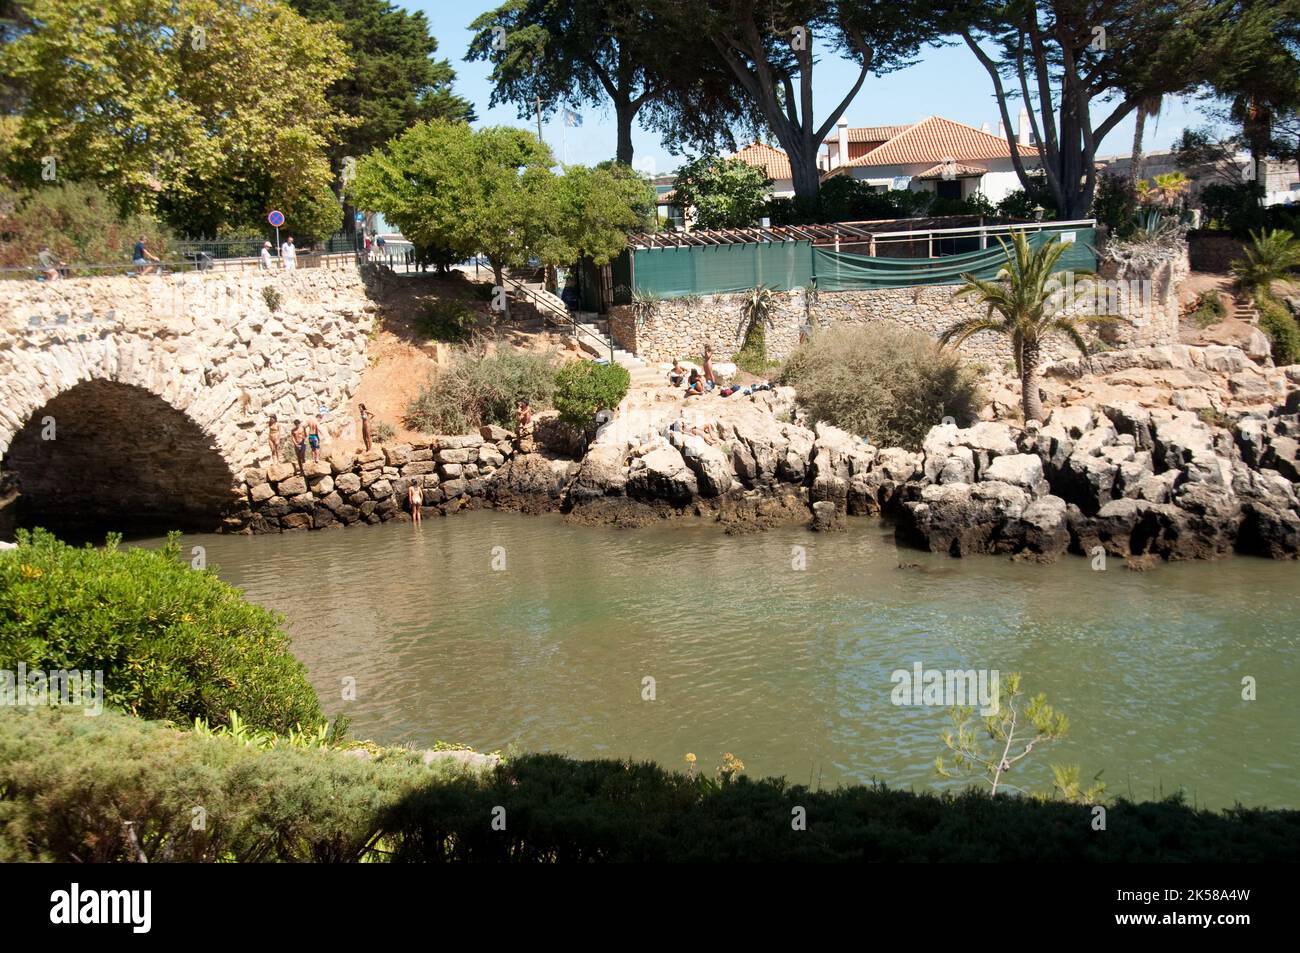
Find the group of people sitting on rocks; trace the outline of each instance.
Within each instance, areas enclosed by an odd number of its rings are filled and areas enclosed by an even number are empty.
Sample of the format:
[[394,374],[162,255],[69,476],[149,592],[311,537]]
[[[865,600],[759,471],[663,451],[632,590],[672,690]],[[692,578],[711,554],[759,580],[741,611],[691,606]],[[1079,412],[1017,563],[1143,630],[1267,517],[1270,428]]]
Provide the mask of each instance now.
[[757,391],[770,390],[772,385],[765,381],[745,386],[722,386],[718,379],[713,366],[711,345],[705,344],[701,369],[693,368],[689,370],[681,364],[680,359],[675,359],[668,373],[669,382],[674,386],[680,386],[685,382],[686,386],[685,397],[699,397],[716,390],[721,397],[728,397],[734,394],[748,395]]

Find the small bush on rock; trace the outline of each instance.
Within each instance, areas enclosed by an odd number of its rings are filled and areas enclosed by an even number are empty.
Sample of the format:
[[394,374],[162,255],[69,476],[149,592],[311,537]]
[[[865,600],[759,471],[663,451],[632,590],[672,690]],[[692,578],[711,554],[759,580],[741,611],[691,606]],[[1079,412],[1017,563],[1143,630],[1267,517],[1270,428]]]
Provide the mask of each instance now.
[[814,423],[823,421],[862,436],[878,446],[897,446],[918,450],[928,430],[950,415],[964,425],[974,418],[980,401],[975,373],[964,367],[958,354],[940,347],[924,333],[883,325],[840,326],[817,332],[791,355],[782,372],[781,381],[796,388],[798,400]]
[[527,397],[536,410],[550,405],[554,387],[554,372],[548,359],[540,355],[511,351],[489,354],[484,349],[474,349],[458,356],[452,366],[431,379],[408,404],[406,425],[426,433],[465,433],[487,423],[512,428],[517,400]]
[[556,373],[554,404],[564,422],[576,428],[586,428],[599,410],[616,408],[625,396],[630,385],[630,375],[627,369],[617,364],[604,364],[583,360],[567,364]]
[[120,549],[114,536],[103,549],[71,547],[43,530],[18,532],[19,549],[0,554],[0,669],[14,670],[20,662],[30,670],[102,670],[106,704],[143,717],[226,724],[233,709],[254,727],[279,732],[322,721],[320,706],[302,664],[292,655],[278,615],[245,601],[241,593],[207,570],[196,570],[182,560],[177,536],[160,550]]
[[1281,366],[1300,362],[1300,326],[1282,303],[1267,293],[1261,293],[1256,296],[1256,303],[1260,313],[1259,326],[1269,339],[1272,345],[1272,356],[1274,363]]

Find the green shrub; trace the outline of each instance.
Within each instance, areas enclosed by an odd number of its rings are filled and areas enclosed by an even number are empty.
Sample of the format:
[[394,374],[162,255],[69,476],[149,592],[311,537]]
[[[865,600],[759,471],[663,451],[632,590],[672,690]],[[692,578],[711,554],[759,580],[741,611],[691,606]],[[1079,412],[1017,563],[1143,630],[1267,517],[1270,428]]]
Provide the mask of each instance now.
[[396,437],[396,432],[392,424],[386,421],[379,421],[373,426],[372,440],[382,443],[392,442]]
[[796,388],[798,400],[814,422],[826,422],[863,437],[878,446],[898,446],[918,450],[928,430],[949,415],[964,423],[974,419],[980,400],[975,373],[963,366],[960,357],[949,349],[942,349],[924,333],[881,324],[877,325],[842,325],[816,332],[793,353],[782,370],[781,381]]
[[302,665],[292,654],[278,615],[250,603],[210,571],[193,569],[180,559],[180,544],[174,536],[162,550],[121,549],[113,536],[104,549],[69,547],[45,531],[18,532],[19,549],[0,553],[0,669],[14,669],[20,661],[30,669],[103,670],[105,703],[143,717],[224,724],[233,709],[254,727],[280,732],[322,721],[321,709]]
[[630,387],[630,374],[626,368],[616,364],[600,364],[593,361],[583,360],[567,364],[558,371],[555,378],[554,406],[560,413],[560,419],[574,428],[584,428],[590,425],[595,414],[602,409],[616,409]]
[[1218,323],[1226,317],[1227,311],[1221,296],[1218,292],[1208,290],[1200,293],[1196,299],[1194,309],[1190,315],[1190,319],[1198,328],[1206,328]]
[[452,365],[430,380],[408,404],[406,422],[409,427],[428,433],[466,433],[488,423],[513,428],[517,400],[527,397],[537,410],[550,405],[554,384],[554,373],[549,360],[541,355],[508,350],[489,355],[484,349],[474,349],[457,356]]
[[477,314],[463,302],[455,299],[444,299],[426,303],[417,315],[415,323],[418,331],[426,338],[447,343],[462,343],[470,337],[477,322]]
[[275,287],[267,286],[262,289],[263,297],[269,311],[273,312],[277,312],[281,306],[282,300],[281,294]]
[[1266,293],[1256,294],[1256,304],[1259,310],[1259,326],[1272,343],[1272,357],[1275,364],[1282,366],[1300,362],[1300,329],[1295,318],[1281,302]]
[[[125,827],[131,821],[146,860],[164,861],[486,861],[509,862],[819,861],[1222,862],[1297,861],[1300,857],[1300,811],[1233,808],[1222,812],[1193,809],[1176,798],[1140,804],[1122,800],[1107,805],[1107,832],[1098,837],[1089,806],[974,791],[951,794],[891,790],[879,784],[815,791],[777,779],[719,778],[668,771],[652,763],[571,760],[557,755],[524,755],[485,773],[420,765],[417,755],[385,748],[366,762],[334,749],[277,747],[268,750],[115,715],[91,718],[64,709],[6,709],[0,716],[0,861],[119,862],[139,859]],[[791,830],[792,808],[805,808],[807,830]],[[507,810],[507,829],[497,831],[490,822],[499,806]],[[194,831],[194,807],[203,807],[207,824]]]
[[[387,751],[382,758],[365,761],[341,750],[278,746],[266,752],[232,737],[211,735],[111,713],[91,718],[65,708],[17,708],[0,713],[0,862],[135,862],[142,853],[149,862],[353,862],[373,856],[384,812],[406,793],[448,768],[424,768],[414,752]],[[202,808],[205,823],[194,829],[195,808]],[[127,823],[132,825],[139,849],[130,840]]]
[[175,260],[176,254],[171,233],[151,217],[141,215],[123,216],[107,194],[91,182],[48,184],[31,190],[11,190],[0,184],[0,268],[35,266],[37,253],[42,245],[48,245],[54,255],[70,264],[120,264],[124,271],[130,267],[133,245],[141,235],[145,236],[150,250],[163,260]]

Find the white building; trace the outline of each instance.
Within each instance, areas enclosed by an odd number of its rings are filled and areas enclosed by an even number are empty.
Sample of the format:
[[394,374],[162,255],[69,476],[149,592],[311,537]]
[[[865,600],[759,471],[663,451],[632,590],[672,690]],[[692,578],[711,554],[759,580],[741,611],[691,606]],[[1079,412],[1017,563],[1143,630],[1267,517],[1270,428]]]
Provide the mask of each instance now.
[[[1007,137],[932,115],[911,125],[850,128],[844,119],[839,123],[836,137],[827,141],[827,151],[822,160],[825,178],[847,174],[880,190],[905,188],[935,192],[944,197],[964,199],[979,193],[994,204],[1022,186],[1015,171]],[[1023,165],[1028,171],[1039,167],[1038,149],[1033,145],[1027,113],[1022,109],[1016,145]]]

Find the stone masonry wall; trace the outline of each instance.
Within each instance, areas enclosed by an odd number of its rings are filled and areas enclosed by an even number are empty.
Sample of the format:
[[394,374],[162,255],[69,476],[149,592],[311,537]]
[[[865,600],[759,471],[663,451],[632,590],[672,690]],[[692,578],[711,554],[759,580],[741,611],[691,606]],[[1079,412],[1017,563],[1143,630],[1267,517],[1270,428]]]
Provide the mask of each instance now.
[[[233,476],[255,462],[263,448],[266,415],[305,416],[323,406],[341,410],[354,392],[366,363],[366,348],[375,310],[354,267],[337,271],[314,269],[297,272],[199,273],[174,276],[100,277],[51,282],[4,282],[4,302],[0,309],[0,457],[7,451],[16,433],[53,398],[89,380],[109,381],[139,388],[189,417],[223,457]],[[271,311],[267,289],[279,296],[278,309]],[[150,421],[140,420],[140,437],[147,440]]]
[[486,426],[477,434],[430,437],[357,454],[338,452],[316,464],[308,460],[301,475],[294,464],[283,463],[264,468],[249,468],[243,472],[241,485],[247,503],[234,514],[255,534],[297,529],[318,529],[364,522],[372,524],[397,518],[407,510],[407,491],[412,480],[421,481],[426,509],[455,504],[483,496],[488,481],[514,452],[509,433],[499,427]]
[[[960,321],[983,313],[979,307],[968,300],[953,301],[954,286],[920,286],[916,287],[816,293],[809,303],[803,289],[774,295],[777,305],[765,338],[769,359],[785,360],[797,345],[804,327],[828,328],[840,323],[855,324],[886,322],[917,329],[935,338]],[[661,362],[701,355],[705,342],[712,344],[717,358],[725,359],[741,347],[744,328],[743,311],[748,295],[735,294],[669,299],[659,302],[649,318],[638,325],[631,306],[616,306],[610,313],[611,332],[619,345],[645,359]],[[1139,347],[1177,342],[1178,329],[1177,285],[1187,274],[1186,254],[1169,262],[1144,267],[1102,260],[1101,276],[1125,283],[1122,303],[1130,320],[1121,319],[1099,336],[1109,347]],[[995,333],[979,333],[962,344],[959,350],[969,361],[997,369],[1011,360],[1007,342]],[[1052,335],[1045,349],[1047,359],[1062,359],[1077,356],[1077,349],[1066,339]],[[1118,297],[1114,289],[1110,293],[1112,304]]]

